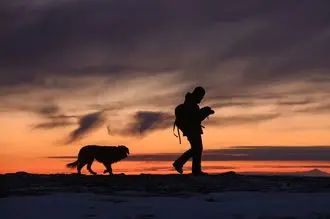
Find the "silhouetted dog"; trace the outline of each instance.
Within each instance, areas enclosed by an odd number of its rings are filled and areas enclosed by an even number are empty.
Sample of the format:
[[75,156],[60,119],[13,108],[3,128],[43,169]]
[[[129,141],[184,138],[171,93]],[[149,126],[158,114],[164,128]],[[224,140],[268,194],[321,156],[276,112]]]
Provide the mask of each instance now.
[[96,175],[96,171],[95,173],[91,168],[92,162],[93,164],[94,159],[103,164],[106,168],[106,170],[104,170],[104,174],[108,172],[111,176],[113,174],[111,164],[115,163],[119,161],[128,157],[129,151],[129,150],[126,146],[122,145],[116,146],[105,146],[91,145],[87,145],[83,147],[79,151],[78,155],[78,159],[74,162],[70,163],[66,165],[68,168],[77,168],[78,174],[81,174],[81,170],[87,163],[87,169],[91,174]]

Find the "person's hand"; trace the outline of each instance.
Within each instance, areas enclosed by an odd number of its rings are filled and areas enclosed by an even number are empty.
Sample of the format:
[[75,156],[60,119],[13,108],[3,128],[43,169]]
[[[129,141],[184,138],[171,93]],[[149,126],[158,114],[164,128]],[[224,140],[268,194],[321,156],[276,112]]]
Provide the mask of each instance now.
[[212,108],[208,106],[205,107],[201,110],[205,110],[205,111],[207,114],[208,115],[214,114],[215,112],[216,111],[212,110]]

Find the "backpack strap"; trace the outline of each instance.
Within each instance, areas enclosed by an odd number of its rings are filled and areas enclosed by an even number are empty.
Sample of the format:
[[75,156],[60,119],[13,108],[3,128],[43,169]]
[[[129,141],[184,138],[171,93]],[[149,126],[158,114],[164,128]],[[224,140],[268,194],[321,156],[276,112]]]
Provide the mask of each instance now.
[[177,137],[179,137],[175,134],[174,130],[175,131],[176,122],[174,122],[173,125],[173,134]]
[[177,129],[178,135],[176,135],[174,131],[175,131],[176,122],[174,122],[173,127],[173,133],[175,136],[179,138],[179,142],[181,145],[181,139],[180,132],[178,126]]

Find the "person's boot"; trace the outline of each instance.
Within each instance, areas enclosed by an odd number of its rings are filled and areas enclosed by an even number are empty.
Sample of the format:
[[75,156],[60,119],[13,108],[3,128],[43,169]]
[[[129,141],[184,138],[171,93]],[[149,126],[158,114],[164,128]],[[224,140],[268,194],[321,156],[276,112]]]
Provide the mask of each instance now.
[[175,162],[172,164],[174,168],[178,173],[183,174],[183,172],[182,167],[177,164]]

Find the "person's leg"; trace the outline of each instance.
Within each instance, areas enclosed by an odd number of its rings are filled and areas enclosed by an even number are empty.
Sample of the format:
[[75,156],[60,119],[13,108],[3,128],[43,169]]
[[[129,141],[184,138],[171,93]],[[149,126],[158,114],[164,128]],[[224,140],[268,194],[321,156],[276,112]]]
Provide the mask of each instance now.
[[178,158],[173,163],[173,165],[177,172],[178,171],[181,175],[183,172],[182,168],[187,161],[192,157],[192,149],[190,149],[186,151]]
[[201,135],[195,135],[197,136],[192,136],[188,138],[189,141],[191,145],[192,151],[192,173],[195,175],[201,174],[203,173],[201,169],[201,161],[203,148],[202,139]]

